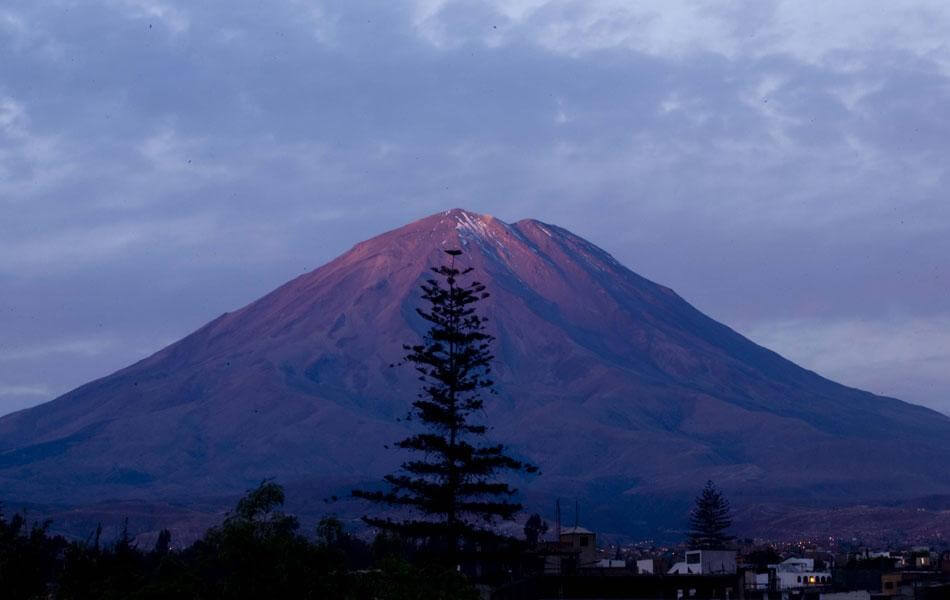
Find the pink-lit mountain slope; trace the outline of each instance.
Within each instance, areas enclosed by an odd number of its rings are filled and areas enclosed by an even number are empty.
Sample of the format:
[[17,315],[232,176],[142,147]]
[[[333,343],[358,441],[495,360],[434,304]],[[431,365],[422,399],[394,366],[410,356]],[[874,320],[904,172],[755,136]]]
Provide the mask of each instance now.
[[417,340],[426,327],[416,313],[419,282],[444,259],[443,248],[463,248],[462,258],[493,293],[481,306],[496,336],[498,395],[486,399],[485,419],[494,426],[491,436],[542,467],[541,477],[517,482],[537,511],[548,512],[551,497],[580,498],[586,520],[633,533],[663,523],[674,528],[698,488],[710,477],[725,488],[735,504],[846,505],[950,493],[950,419],[934,411],[839,385],[799,367],[702,314],[669,289],[638,276],[597,247],[563,229],[529,219],[510,225],[489,216],[454,210],[425,218],[361,243],[333,261],[286,284],[244,308],[222,316],[151,357],[43,405],[0,418],[0,497],[69,506],[109,499],[177,501],[234,496],[268,476],[314,494],[345,491],[354,483],[375,481],[403,458],[383,446],[406,435],[403,417],[417,387],[411,369],[389,367],[403,355],[402,344]]

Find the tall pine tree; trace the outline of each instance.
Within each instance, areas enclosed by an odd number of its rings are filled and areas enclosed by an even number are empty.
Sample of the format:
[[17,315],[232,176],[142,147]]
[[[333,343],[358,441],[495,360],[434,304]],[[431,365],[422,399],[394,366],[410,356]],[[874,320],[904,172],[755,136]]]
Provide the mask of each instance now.
[[461,270],[454,265],[460,250],[448,250],[450,264],[431,269],[439,277],[430,279],[420,287],[427,309],[417,308],[417,313],[431,325],[420,344],[403,346],[408,353],[403,359],[414,366],[423,384],[409,416],[422,423],[421,431],[397,443],[397,447],[413,452],[416,458],[403,463],[399,472],[385,476],[390,491],[353,490],[353,496],[409,510],[404,520],[363,517],[366,522],[381,529],[422,541],[450,565],[456,564],[462,543],[496,541],[500,537],[491,528],[499,520],[510,520],[522,507],[511,499],[516,490],[496,477],[503,472],[537,472],[537,468],[510,457],[503,446],[482,441],[487,429],[474,421],[475,413],[483,408],[482,393],[493,393],[491,343],[494,339],[485,329],[486,319],[477,314],[474,304],[490,295],[479,281],[460,282],[473,271],[471,267]]
[[728,502],[720,491],[711,481],[707,481],[706,485],[695,501],[695,505],[690,514],[689,521],[690,529],[689,536],[689,543],[692,548],[699,549],[723,549],[733,538],[725,533],[732,523],[730,509]]

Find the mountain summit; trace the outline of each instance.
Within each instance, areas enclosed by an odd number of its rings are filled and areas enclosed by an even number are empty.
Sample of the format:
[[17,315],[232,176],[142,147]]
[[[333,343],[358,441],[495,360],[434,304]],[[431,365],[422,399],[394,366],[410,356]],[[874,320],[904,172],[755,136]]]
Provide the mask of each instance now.
[[328,264],[295,279],[245,307],[222,316],[148,358],[37,407],[0,418],[0,488],[8,500],[75,506],[107,500],[161,499],[185,504],[237,495],[265,478],[323,493],[377,480],[403,458],[383,445],[406,436],[404,417],[418,384],[410,369],[390,367],[404,355],[402,344],[417,341],[427,327],[417,314],[419,284],[445,257],[443,249],[463,249],[461,260],[492,293],[480,306],[495,337],[497,396],[486,398],[485,418],[494,428],[490,435],[541,468],[544,475],[518,485],[543,513],[552,497],[580,498],[590,524],[610,523],[615,531],[646,532],[665,518],[672,527],[705,480],[714,479],[737,504],[770,503],[821,506],[882,502],[950,492],[950,419],[934,411],[840,385],[799,367],[700,313],[671,290],[633,273],[595,245],[561,228],[530,219],[512,223],[458,209],[436,214],[360,243]]

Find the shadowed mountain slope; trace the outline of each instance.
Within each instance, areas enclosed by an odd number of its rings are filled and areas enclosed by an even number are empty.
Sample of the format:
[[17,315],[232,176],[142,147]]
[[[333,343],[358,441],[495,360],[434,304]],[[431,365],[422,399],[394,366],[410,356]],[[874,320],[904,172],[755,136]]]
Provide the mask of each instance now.
[[361,243],[329,263],[286,284],[240,310],[226,314],[148,358],[43,405],[0,418],[0,496],[61,505],[144,498],[181,501],[236,495],[266,477],[311,490],[343,490],[392,470],[404,457],[382,446],[406,435],[404,417],[417,385],[411,369],[390,367],[426,329],[417,314],[419,284],[449,248],[463,248],[462,260],[493,294],[479,306],[496,337],[498,395],[486,398],[485,420],[494,427],[491,436],[542,467],[543,476],[518,483],[530,500],[547,503],[551,497],[582,498],[590,518],[633,531],[648,531],[663,515],[684,508],[707,478],[715,479],[739,505],[760,502],[824,506],[950,493],[950,419],[934,411],[836,384],[790,362],[702,314],[669,289],[642,278],[593,245],[563,229],[529,219],[510,225],[488,216],[457,210],[433,215]]

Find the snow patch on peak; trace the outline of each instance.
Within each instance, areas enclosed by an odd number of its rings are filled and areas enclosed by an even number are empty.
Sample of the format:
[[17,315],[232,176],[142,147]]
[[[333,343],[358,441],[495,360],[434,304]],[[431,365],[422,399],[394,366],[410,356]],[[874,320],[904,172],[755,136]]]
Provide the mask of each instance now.
[[506,223],[489,215],[482,215],[461,210],[449,211],[454,218],[460,242],[464,246],[470,241],[474,242],[488,254],[493,255],[503,260],[510,259],[511,252],[508,246],[512,236],[523,241],[523,238],[519,232]]
[[541,221],[534,219],[524,219],[515,224],[518,226],[529,227],[540,231],[549,237],[554,239],[555,234],[559,234],[558,228],[547,224]]
[[475,244],[488,254],[503,260],[510,260],[513,248],[512,244],[518,242],[530,246],[531,244],[517,228],[491,215],[478,213],[459,208],[454,208],[437,213],[439,217],[434,229],[438,228],[451,227],[456,230],[458,237],[458,243],[464,247],[468,246],[470,242]]
[[463,211],[459,211],[454,214],[457,222],[456,227],[457,230],[467,230],[484,237],[492,236],[491,229],[485,219],[482,218],[481,215],[477,215]]
[[460,231],[467,231],[484,238],[491,238],[495,237],[491,224],[494,219],[490,216],[471,213],[464,211],[459,211],[454,214],[456,222],[455,228]]
[[451,217],[459,218],[462,216],[467,216],[476,220],[484,218],[492,218],[488,215],[484,215],[460,208],[455,208],[442,211],[441,215]]

